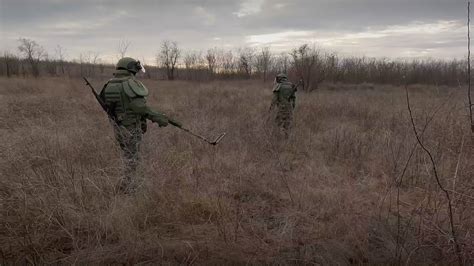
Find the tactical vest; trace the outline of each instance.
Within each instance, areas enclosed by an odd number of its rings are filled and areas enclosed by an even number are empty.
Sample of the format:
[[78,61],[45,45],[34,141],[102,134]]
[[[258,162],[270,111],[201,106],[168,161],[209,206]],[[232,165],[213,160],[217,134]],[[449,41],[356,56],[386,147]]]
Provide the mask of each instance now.
[[144,121],[146,124],[145,118],[133,111],[130,107],[130,103],[134,98],[141,97],[145,98],[148,94],[148,90],[141,82],[137,80],[131,75],[116,75],[116,77],[109,80],[104,88],[103,94],[104,96],[104,100],[110,111],[118,124],[127,127],[141,125]]
[[274,90],[274,92],[278,93],[278,100],[279,104],[291,103],[290,102],[290,98],[295,94],[296,90],[294,85],[290,82],[283,82],[279,84],[278,85]]

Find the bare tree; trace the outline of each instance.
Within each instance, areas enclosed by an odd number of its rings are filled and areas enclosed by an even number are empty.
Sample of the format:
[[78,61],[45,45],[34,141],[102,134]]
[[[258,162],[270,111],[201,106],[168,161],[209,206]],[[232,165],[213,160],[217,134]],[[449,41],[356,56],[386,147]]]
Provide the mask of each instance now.
[[50,58],[48,54],[46,54],[44,58],[44,62],[43,65],[47,73],[52,76],[56,76],[57,74],[57,63],[55,59],[54,58]]
[[57,45],[55,51],[57,60],[58,60],[60,67],[61,73],[64,75],[66,71],[65,70],[65,65],[66,57],[64,48],[60,45]]
[[89,60],[87,56],[81,53],[79,56],[80,71],[80,75],[83,76],[88,74],[90,73],[86,73],[87,71],[87,65]]
[[307,87],[310,83],[311,79],[311,74],[313,67],[315,63],[315,58],[312,54],[311,49],[306,43],[298,48],[293,49],[291,53],[293,60],[294,66],[298,76],[303,80],[303,89],[307,89]]
[[95,74],[95,66],[100,62],[99,53],[90,51],[84,54],[81,53],[79,59],[81,75],[84,76],[84,75],[89,76],[94,76]]
[[124,58],[125,57],[128,50],[131,44],[132,43],[128,40],[120,40],[118,45],[117,47],[118,59]]
[[272,59],[272,55],[270,50],[269,47],[263,47],[260,52],[257,56],[257,68],[260,73],[262,73],[263,77],[263,82],[266,82],[267,78],[267,74],[269,70],[271,64]]
[[5,66],[5,73],[7,77],[11,77],[13,75],[18,75],[19,73],[19,66],[20,68],[19,60],[17,56],[9,52],[5,51],[4,54],[3,59]]
[[[9,61],[10,57],[10,53],[6,51],[5,51],[3,56],[3,60],[5,67],[5,73],[7,77],[10,77],[11,75],[11,66]],[[3,72],[2,75],[4,74]]]
[[158,57],[161,64],[165,67],[167,74],[168,81],[169,80],[174,80],[175,78],[175,74],[177,62],[181,52],[177,45],[178,44],[167,40],[162,43],[161,50]]
[[192,77],[192,72],[196,69],[194,69],[197,63],[199,55],[198,54],[196,51],[188,51],[184,56],[184,62],[187,75],[187,79],[191,79]]
[[40,73],[39,72],[39,64],[41,60],[45,57],[46,53],[43,47],[41,46],[33,40],[25,38],[21,38],[18,41],[21,43],[19,44],[18,49],[28,62],[30,64],[32,73],[34,77],[38,77]]
[[254,61],[255,51],[251,48],[246,47],[248,48],[239,49],[239,66],[240,72],[244,74],[246,78],[250,78],[252,74],[254,65]]
[[208,49],[207,52],[206,57],[207,65],[210,75],[212,75],[214,74],[216,70],[217,56],[217,49],[215,48],[213,49]]
[[289,54],[285,52],[282,52],[275,58],[272,65],[273,69],[272,71],[276,73],[288,73],[290,63]]
[[326,72],[326,78],[330,78],[333,81],[337,81],[340,79],[338,70],[339,60],[338,56],[335,54],[333,53],[326,56],[325,66]]
[[303,90],[309,90],[317,89],[319,84],[326,78],[324,59],[320,51],[314,48],[310,48],[306,43],[298,48],[294,49],[291,53],[293,60],[294,66],[297,73],[303,81]]
[[191,70],[196,63],[197,61],[197,55],[195,51],[188,51],[184,56],[184,61],[185,67],[187,70]]
[[185,53],[183,61],[187,73],[186,77],[187,79],[196,80],[203,78],[205,76],[209,76],[206,74],[208,74],[206,70],[207,68],[206,59],[203,58],[202,51],[189,51]]
[[235,66],[234,56],[231,50],[226,51],[228,52],[223,52],[221,56],[222,57],[221,59],[222,71],[225,73],[223,74],[229,75],[233,74]]

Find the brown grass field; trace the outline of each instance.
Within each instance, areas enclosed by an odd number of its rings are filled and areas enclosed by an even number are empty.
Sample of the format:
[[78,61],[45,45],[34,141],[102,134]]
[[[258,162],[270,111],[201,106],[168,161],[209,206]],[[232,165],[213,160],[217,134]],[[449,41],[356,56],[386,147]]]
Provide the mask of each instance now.
[[[122,173],[120,150],[114,141],[112,127],[81,79],[47,78],[33,79],[1,78],[0,86],[0,264],[191,264],[206,265],[275,264],[279,265],[314,264],[332,265],[365,264],[457,264],[460,256],[466,265],[474,262],[474,137],[470,134],[464,88],[410,86],[410,98],[418,131],[427,125],[421,140],[433,154],[441,183],[451,195],[455,230],[460,253],[456,254],[451,236],[447,200],[436,181],[429,158],[416,142],[406,104],[405,91],[402,87],[370,85],[325,85],[318,91],[298,94],[294,128],[289,140],[281,142],[268,120],[268,109],[271,98],[271,85],[256,81],[219,81],[198,84],[187,82],[144,81],[150,90],[149,104],[171,115],[191,129],[213,137],[224,131],[228,133],[223,142],[214,148],[173,127],[161,128],[151,124],[142,145],[143,186],[137,193],[128,196],[114,193],[114,188]],[[91,81],[99,90],[105,80],[95,79]],[[402,182],[397,184],[404,171]]]

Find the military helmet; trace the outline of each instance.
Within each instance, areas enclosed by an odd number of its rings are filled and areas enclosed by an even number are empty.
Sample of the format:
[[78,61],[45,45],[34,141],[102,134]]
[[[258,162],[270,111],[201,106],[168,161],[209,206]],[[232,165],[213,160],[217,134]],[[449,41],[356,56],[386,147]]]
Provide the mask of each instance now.
[[276,75],[276,82],[279,83],[283,81],[288,80],[288,76],[287,75],[283,73],[280,73]]
[[117,70],[127,70],[135,74],[141,70],[143,72],[145,72],[145,70],[143,66],[141,65],[140,61],[129,57],[125,57],[121,59],[120,59],[117,64],[116,67]]

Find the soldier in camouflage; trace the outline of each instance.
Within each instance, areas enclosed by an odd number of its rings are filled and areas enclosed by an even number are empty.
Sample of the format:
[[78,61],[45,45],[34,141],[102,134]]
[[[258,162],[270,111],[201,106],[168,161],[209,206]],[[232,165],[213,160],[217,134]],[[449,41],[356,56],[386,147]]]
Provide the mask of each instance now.
[[290,129],[293,117],[293,111],[295,107],[296,103],[296,96],[297,86],[290,82],[286,74],[278,74],[275,79],[275,83],[273,89],[273,97],[270,108],[271,111],[276,109],[275,120],[277,125],[282,129],[287,137]]
[[142,138],[147,129],[147,119],[158,124],[161,127],[166,127],[169,123],[180,126],[178,122],[172,120],[167,116],[148,107],[146,103],[146,98],[148,94],[147,88],[139,81],[134,77],[139,71],[146,72],[140,62],[132,58],[126,57],[119,60],[116,66],[116,71],[113,78],[108,81],[104,86],[100,94],[101,99],[105,103],[110,116],[113,118],[113,122],[116,139],[122,150],[125,163],[125,175],[119,185],[119,190],[125,193],[132,192],[136,187],[137,180],[134,176],[139,164],[139,149]]

